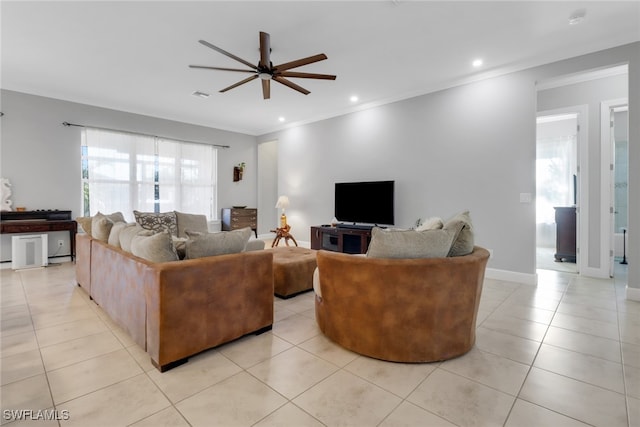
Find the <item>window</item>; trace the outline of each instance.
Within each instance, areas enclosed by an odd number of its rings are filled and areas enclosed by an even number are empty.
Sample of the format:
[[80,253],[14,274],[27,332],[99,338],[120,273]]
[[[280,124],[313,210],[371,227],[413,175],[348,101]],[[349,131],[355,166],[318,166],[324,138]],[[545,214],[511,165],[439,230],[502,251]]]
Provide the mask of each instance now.
[[132,221],[133,210],[148,212],[163,212],[175,210],[189,213],[204,214],[210,219],[216,219],[213,213],[217,212],[216,182],[217,149],[210,145],[184,142],[144,135],[91,128],[85,128],[82,134],[82,188],[83,212],[85,216],[91,216],[99,212],[121,212]]

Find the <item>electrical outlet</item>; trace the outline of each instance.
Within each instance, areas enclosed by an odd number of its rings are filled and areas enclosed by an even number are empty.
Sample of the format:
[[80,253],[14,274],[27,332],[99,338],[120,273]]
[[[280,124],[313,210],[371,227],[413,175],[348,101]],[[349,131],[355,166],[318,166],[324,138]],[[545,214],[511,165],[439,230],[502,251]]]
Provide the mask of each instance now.
[[64,244],[64,240],[58,240],[58,247],[62,247]]

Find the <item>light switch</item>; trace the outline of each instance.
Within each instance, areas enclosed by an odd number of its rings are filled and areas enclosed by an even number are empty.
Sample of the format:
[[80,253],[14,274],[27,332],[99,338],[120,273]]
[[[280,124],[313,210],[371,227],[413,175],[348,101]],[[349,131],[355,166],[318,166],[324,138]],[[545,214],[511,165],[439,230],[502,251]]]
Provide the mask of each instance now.
[[532,194],[530,193],[520,193],[520,203],[531,203],[532,199]]

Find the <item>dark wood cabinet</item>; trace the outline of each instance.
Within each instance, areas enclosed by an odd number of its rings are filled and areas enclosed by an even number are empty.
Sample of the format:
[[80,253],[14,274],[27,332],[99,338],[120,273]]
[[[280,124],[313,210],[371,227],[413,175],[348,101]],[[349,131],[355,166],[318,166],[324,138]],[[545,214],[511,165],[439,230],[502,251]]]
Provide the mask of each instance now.
[[371,239],[371,229],[358,229],[324,226],[313,226],[311,229],[311,248],[317,250],[322,249],[336,252],[340,252],[354,254],[362,254],[366,253]]
[[229,231],[249,227],[254,231],[256,237],[257,239],[257,209],[253,208],[222,208],[222,231]]
[[555,207],[556,234],[556,252],[554,256],[556,261],[560,262],[562,261],[576,263],[576,207]]

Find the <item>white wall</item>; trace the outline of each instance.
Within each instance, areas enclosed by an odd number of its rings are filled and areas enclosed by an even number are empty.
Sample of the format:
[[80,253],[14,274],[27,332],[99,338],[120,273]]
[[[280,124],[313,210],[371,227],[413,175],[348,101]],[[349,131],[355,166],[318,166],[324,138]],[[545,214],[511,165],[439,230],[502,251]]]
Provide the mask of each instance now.
[[[288,194],[291,200],[288,218],[298,239],[309,239],[309,226],[329,222],[333,214],[333,184],[338,181],[392,179],[396,181],[396,214],[398,226],[411,226],[417,218],[436,215],[446,217],[464,209],[470,209],[479,244],[495,251],[488,267],[531,276],[535,275],[535,207],[533,203],[519,203],[519,193],[535,193],[535,151],[536,83],[549,78],[612,65],[629,64],[630,123],[640,123],[640,43],[635,43],[415,98],[261,136],[258,142],[279,140],[278,163],[287,166],[286,171],[279,167],[278,192]],[[640,229],[640,195],[637,190],[640,176],[640,126],[630,128],[630,229]],[[640,288],[640,261],[629,267],[629,287]],[[628,256],[632,259],[640,254],[640,232],[630,236]]]
[[[11,180],[13,206],[23,206],[30,210],[41,209],[73,210],[73,218],[81,214],[80,157],[80,128],[63,126],[62,122],[68,122],[151,134],[200,142],[228,145],[232,148],[218,150],[218,204],[220,208],[235,205],[257,206],[257,149],[256,138],[252,136],[178,122],[10,91],[2,90],[1,147],[0,175]],[[50,255],[55,252],[57,239],[64,239],[65,245],[58,255],[69,254],[69,233],[61,232],[50,234]],[[10,236],[4,235],[0,238],[1,248],[0,261],[10,260]],[[233,166],[243,161],[247,165],[242,182],[233,183]]]

